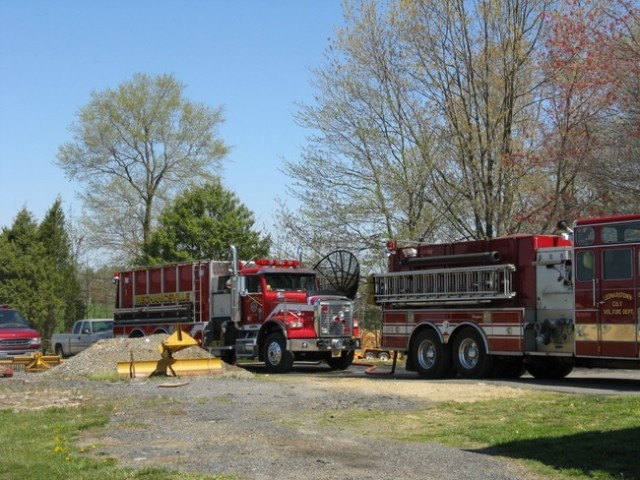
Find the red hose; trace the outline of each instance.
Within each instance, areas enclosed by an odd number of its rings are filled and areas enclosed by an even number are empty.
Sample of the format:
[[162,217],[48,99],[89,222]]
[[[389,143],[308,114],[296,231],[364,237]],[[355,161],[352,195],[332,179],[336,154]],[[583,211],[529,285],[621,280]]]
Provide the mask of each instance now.
[[374,364],[369,366],[365,371],[365,374],[370,375],[393,375],[395,372],[398,353],[397,351],[394,351],[394,354],[392,368],[390,372],[382,373],[374,373],[374,369],[375,371],[377,369],[377,365]]

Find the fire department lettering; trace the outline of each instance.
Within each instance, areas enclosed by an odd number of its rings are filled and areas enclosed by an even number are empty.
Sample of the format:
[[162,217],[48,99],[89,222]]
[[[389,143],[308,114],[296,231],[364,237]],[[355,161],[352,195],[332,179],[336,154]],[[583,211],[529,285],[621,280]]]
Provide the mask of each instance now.
[[170,292],[168,293],[149,294],[143,295],[139,295],[135,296],[135,303],[138,305],[151,304],[170,303],[174,303],[187,302],[191,301],[191,292]]
[[634,314],[634,309],[629,307],[629,305],[625,305],[625,301],[630,301],[634,298],[631,294],[624,292],[612,292],[603,296],[603,303],[610,302],[607,306],[609,308],[603,308],[603,314],[607,316],[621,316],[619,315],[628,316]]
[[633,298],[634,297],[630,294],[625,292],[613,292],[607,294],[603,296],[603,301],[607,301],[612,299],[616,299],[632,300]]

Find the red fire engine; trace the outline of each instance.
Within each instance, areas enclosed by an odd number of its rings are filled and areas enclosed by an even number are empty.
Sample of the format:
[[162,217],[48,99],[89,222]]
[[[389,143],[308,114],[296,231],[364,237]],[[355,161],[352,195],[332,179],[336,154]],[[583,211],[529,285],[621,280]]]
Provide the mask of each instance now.
[[370,300],[383,309],[382,347],[406,352],[407,368],[425,378],[441,378],[457,375],[467,378],[498,377],[518,377],[526,370],[536,378],[563,378],[575,367],[600,368],[640,368],[639,346],[640,272],[640,214],[575,221],[572,235],[515,235],[492,239],[441,244],[388,245],[388,273],[374,274],[369,281]]
[[114,335],[133,338],[162,333],[171,334],[179,322],[182,329],[228,363],[234,363],[238,359],[258,359],[264,362],[269,371],[282,373],[290,369],[294,361],[326,361],[332,369],[346,369],[352,362],[355,350],[361,347],[358,323],[354,317],[353,288],[348,288],[340,294],[319,289],[321,282],[339,288],[339,280],[349,277],[350,284],[356,283],[360,268],[353,263],[355,257],[345,257],[343,251],[333,252],[340,258],[350,258],[346,270],[341,270],[338,280],[323,277],[322,262],[314,270],[301,268],[299,260],[258,259],[251,262],[238,262],[235,248],[231,247],[232,261],[205,260],[189,263],[173,264],[116,273],[117,292],[114,319]]

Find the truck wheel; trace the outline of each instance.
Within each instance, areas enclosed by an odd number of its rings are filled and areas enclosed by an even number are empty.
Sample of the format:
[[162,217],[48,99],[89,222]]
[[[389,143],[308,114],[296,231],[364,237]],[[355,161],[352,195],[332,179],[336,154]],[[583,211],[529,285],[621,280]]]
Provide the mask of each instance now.
[[227,364],[231,365],[235,365],[236,361],[236,355],[235,351],[230,351],[232,352],[226,352],[221,355],[221,359]]
[[352,364],[354,357],[354,350],[348,351],[343,351],[340,357],[328,357],[326,360],[329,367],[335,370],[344,370],[348,368]]
[[285,373],[291,370],[293,362],[293,354],[286,349],[286,343],[284,335],[278,332],[275,332],[268,335],[264,344],[264,361],[268,371],[274,373]]
[[475,379],[487,377],[493,368],[494,359],[488,355],[481,337],[480,333],[473,329],[467,328],[460,333],[455,339],[453,348],[454,352],[453,359],[455,367],[459,375],[464,378],[471,378]]
[[364,358],[368,360],[372,360],[375,359],[375,354],[372,352],[369,351],[365,353]]
[[385,352],[381,352],[378,356],[378,359],[382,361],[386,361],[390,360],[390,356],[389,353]]
[[55,354],[59,356],[61,358],[65,358],[65,356],[63,348],[61,344],[56,344],[55,349]]
[[444,378],[451,364],[451,359],[448,348],[442,343],[435,332],[431,330],[425,330],[419,334],[413,343],[410,352],[412,359],[418,373],[422,378],[433,379],[437,379]]
[[522,358],[518,357],[512,357],[501,358],[499,357],[494,359],[494,365],[490,375],[491,378],[511,379],[519,378],[524,374],[525,368],[522,361]]
[[556,358],[539,358],[530,363],[527,363],[526,368],[529,374],[538,379],[560,379],[566,377],[574,368],[573,364]]

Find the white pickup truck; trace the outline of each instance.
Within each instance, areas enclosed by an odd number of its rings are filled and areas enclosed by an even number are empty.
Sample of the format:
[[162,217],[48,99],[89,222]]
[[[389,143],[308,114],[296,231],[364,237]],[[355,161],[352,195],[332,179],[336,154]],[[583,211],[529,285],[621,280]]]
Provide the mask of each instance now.
[[62,358],[74,355],[87,348],[99,340],[109,338],[113,338],[113,319],[85,319],[76,321],[71,333],[65,333],[55,334],[52,336],[51,343],[54,352]]

